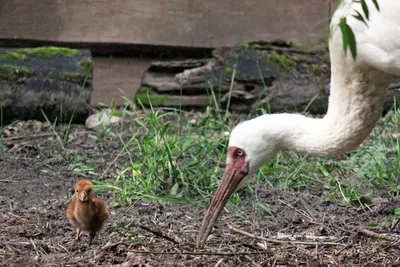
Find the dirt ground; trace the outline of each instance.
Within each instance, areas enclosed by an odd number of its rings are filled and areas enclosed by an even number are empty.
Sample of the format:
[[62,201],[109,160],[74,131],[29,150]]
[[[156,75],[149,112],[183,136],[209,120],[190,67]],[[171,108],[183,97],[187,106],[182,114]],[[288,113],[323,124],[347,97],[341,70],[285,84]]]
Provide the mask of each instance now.
[[[398,227],[387,237],[388,229],[379,227],[369,228],[370,223],[380,223],[392,217],[396,207],[400,207],[400,198],[374,198],[374,205],[367,209],[323,203],[324,189],[297,192],[293,191],[277,191],[266,188],[255,188],[257,202],[264,203],[275,215],[275,220],[263,213],[262,209],[255,207],[249,197],[245,197],[240,206],[229,213],[224,212],[218,221],[206,247],[201,250],[194,248],[194,243],[206,206],[177,205],[168,203],[139,201],[130,207],[110,208],[111,218],[106,227],[96,238],[89,248],[86,235],[76,244],[74,240],[75,231],[65,217],[66,208],[70,199],[72,185],[82,176],[71,170],[71,162],[76,155],[82,155],[91,160],[94,166],[93,178],[105,170],[105,162],[111,162],[120,151],[120,146],[115,142],[96,142],[88,135],[93,132],[76,125],[72,131],[74,138],[70,143],[67,152],[61,152],[48,128],[35,126],[30,122],[14,126],[5,138],[8,149],[0,158],[0,266],[234,266],[309,266],[348,265],[389,266],[400,263],[400,252],[397,240]],[[145,228],[138,228],[134,222],[140,222]],[[112,198],[103,194],[109,204]]]

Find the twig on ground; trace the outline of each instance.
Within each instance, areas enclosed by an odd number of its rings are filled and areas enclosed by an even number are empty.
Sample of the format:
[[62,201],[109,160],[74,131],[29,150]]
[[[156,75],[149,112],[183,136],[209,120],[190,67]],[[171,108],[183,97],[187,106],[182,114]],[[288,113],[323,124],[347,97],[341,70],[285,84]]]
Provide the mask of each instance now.
[[133,250],[129,250],[129,252],[136,253],[146,254],[167,255],[204,255],[211,256],[209,255],[216,256],[228,256],[247,255],[256,255],[267,254],[271,253],[269,251],[249,252],[183,252],[172,252],[152,251],[147,251]]
[[55,134],[53,133],[42,133],[44,134],[40,134],[25,136],[21,136],[7,137],[3,139],[6,141],[12,141],[24,139],[32,139],[46,137],[52,136]]
[[283,201],[279,199],[278,200],[278,201],[285,205],[294,210],[305,217],[311,221],[313,221],[313,219],[310,215],[305,212],[294,207],[290,204]]
[[33,240],[34,239],[30,238],[30,241],[35,250],[36,254],[40,254],[39,253],[37,249],[36,245]]
[[345,246],[339,250],[339,251],[334,254],[336,256],[340,255],[343,251],[353,246],[353,244],[349,244]]
[[325,227],[331,227],[340,231],[350,234],[354,235],[355,233],[354,231],[348,230],[331,224],[326,225],[326,224],[316,221],[310,221],[310,223],[311,223]]
[[341,238],[336,237],[338,236],[315,236],[310,234],[300,235],[286,234],[282,233],[278,233],[275,237],[269,237],[272,238],[276,240],[287,239],[291,240],[302,239],[310,240],[314,241],[333,240],[337,242],[343,239],[343,237]]
[[392,242],[388,245],[385,247],[384,246],[384,250],[388,249],[389,248],[399,244],[400,242],[400,238],[396,239],[398,240]]
[[334,242],[309,242],[305,241],[279,240],[264,237],[255,235],[234,227],[233,226],[228,224],[228,228],[233,231],[240,234],[251,238],[268,242],[272,243],[283,244],[290,244],[309,245],[316,245],[317,243],[321,245],[326,245],[341,246],[345,246],[345,245],[340,243]]
[[63,249],[66,253],[71,254],[71,252],[63,246],[60,244],[58,244],[59,247]]
[[300,202],[307,212],[307,213],[310,217],[314,219],[314,216],[315,212],[311,211],[311,209],[307,203],[305,202],[303,198],[300,198]]
[[214,267],[217,267],[222,264],[223,260],[223,258],[221,258],[215,265]]
[[179,242],[172,238],[164,234],[160,231],[153,230],[146,226],[140,224],[136,225],[136,226],[142,229],[152,233],[153,234],[157,236],[165,239],[175,244],[180,244]]
[[398,219],[392,226],[390,230],[391,233],[395,228],[396,228],[400,221],[400,219]]
[[247,255],[243,256],[252,264],[252,266],[256,267],[260,267],[260,265],[256,263],[252,260],[252,258]]
[[118,245],[123,244],[123,242],[119,241],[121,242],[111,243],[110,241],[108,242],[101,248],[100,249],[99,251],[104,251],[110,248],[114,247]]
[[124,242],[119,242],[113,243],[109,241],[110,242],[108,242],[102,247],[98,250],[98,252],[99,254],[95,256],[94,260],[98,260],[100,257],[104,255],[104,251],[108,249],[123,243]]
[[385,240],[390,241],[396,242],[397,241],[400,239],[400,236],[398,235],[391,235],[384,233],[386,234],[380,234],[360,227],[356,229],[361,233],[367,236],[376,238]]

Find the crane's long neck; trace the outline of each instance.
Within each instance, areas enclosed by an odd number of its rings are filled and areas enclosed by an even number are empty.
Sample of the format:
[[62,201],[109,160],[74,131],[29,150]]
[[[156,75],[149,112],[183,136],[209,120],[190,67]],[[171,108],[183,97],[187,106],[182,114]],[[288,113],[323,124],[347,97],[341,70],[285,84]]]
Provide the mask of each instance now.
[[382,114],[382,107],[386,93],[386,89],[392,80],[391,76],[365,69],[347,68],[341,68],[332,64],[331,88],[328,111],[326,115],[323,119],[319,119],[303,118],[293,125],[289,126],[292,131],[285,131],[286,139],[283,143],[283,150],[293,150],[317,156],[332,156],[353,150],[367,137]]

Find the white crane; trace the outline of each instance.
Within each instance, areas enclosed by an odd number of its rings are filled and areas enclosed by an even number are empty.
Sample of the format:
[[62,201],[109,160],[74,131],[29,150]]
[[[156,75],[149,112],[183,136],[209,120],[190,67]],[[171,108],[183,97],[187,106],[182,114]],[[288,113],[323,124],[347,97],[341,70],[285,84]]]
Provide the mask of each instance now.
[[329,45],[331,68],[331,78],[329,104],[326,116],[322,119],[309,118],[298,114],[276,114],[264,115],[244,122],[236,126],[231,133],[228,148],[227,163],[222,179],[203,220],[197,239],[197,246],[202,247],[222,210],[232,193],[243,186],[246,181],[264,164],[275,157],[279,151],[295,151],[313,156],[333,156],[356,149],[363,140],[369,135],[382,113],[382,108],[387,89],[390,84],[400,77],[400,0],[379,0],[379,12],[373,0],[365,0],[369,11],[369,20],[367,24],[351,15],[364,14],[360,1],[344,0],[334,13],[331,22],[331,30],[340,23],[341,18],[345,18],[353,32],[356,40],[357,58],[354,60],[350,53],[343,50],[342,31],[338,29],[332,31]]

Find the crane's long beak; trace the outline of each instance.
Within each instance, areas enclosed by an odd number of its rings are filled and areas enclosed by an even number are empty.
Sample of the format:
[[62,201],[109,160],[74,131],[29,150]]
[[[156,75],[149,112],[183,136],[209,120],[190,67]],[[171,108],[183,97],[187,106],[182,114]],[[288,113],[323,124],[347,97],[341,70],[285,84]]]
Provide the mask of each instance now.
[[234,168],[232,164],[228,164],[225,169],[222,180],[211,202],[203,220],[197,239],[196,244],[197,248],[202,248],[210,233],[219,215],[226,204],[230,197],[235,191],[240,183],[246,176],[248,172],[243,172]]

